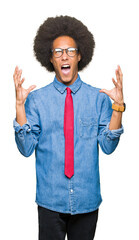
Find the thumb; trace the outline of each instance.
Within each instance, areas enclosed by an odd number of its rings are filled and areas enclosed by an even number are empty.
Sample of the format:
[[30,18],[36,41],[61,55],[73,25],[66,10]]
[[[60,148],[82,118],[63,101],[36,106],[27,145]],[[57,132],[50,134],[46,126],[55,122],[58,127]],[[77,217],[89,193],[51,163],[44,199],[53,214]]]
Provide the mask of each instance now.
[[35,88],[36,88],[36,85],[31,85],[27,90],[28,94]]
[[99,92],[104,93],[108,95],[109,95],[109,91],[105,89],[101,89],[100,91],[99,89]]

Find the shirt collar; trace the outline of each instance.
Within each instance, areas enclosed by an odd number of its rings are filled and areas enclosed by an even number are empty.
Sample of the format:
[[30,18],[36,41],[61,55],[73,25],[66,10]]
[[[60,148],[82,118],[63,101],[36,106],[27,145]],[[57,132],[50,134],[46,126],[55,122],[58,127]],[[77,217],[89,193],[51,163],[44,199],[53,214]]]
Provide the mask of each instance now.
[[79,73],[78,76],[74,83],[73,84],[69,86],[66,85],[57,80],[56,75],[53,82],[53,83],[55,87],[60,93],[64,93],[65,89],[68,87],[70,88],[73,93],[76,93],[81,86],[82,82],[82,80],[80,78]]

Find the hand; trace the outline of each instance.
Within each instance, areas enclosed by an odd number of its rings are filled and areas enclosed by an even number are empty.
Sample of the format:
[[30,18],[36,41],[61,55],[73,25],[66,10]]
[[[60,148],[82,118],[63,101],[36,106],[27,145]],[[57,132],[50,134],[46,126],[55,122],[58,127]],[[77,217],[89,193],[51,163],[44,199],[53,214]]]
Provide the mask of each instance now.
[[118,64],[118,67],[115,72],[116,73],[116,77],[117,81],[114,80],[114,78],[112,78],[113,84],[116,86],[111,90],[101,89],[100,92],[106,93],[114,102],[117,105],[121,105],[121,107],[124,103],[123,90],[123,75],[120,67]]
[[28,89],[24,89],[22,86],[23,82],[24,82],[25,78],[22,78],[21,80],[22,70],[19,70],[18,66],[16,66],[13,76],[15,86],[16,96],[16,104],[18,105],[22,105],[24,104],[26,99],[28,95],[36,86],[34,85],[30,86]]

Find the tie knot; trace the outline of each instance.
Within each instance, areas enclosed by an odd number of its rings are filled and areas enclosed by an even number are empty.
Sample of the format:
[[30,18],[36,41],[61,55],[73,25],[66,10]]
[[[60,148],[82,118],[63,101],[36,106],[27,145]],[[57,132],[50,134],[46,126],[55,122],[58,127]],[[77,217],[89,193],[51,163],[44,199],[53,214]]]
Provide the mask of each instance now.
[[71,94],[71,89],[69,87],[65,88],[67,89],[67,94]]

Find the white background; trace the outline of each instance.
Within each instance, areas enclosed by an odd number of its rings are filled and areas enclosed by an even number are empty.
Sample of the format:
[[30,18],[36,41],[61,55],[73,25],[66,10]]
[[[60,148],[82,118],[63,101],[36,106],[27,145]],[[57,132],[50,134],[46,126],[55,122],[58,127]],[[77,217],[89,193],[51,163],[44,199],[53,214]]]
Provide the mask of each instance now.
[[123,115],[123,123],[125,132],[121,137],[120,143],[115,152],[111,155],[107,156],[100,151],[100,163],[101,189],[103,202],[100,208],[99,217],[96,233],[95,240],[124,240],[139,240],[138,224],[139,208],[139,174],[138,139],[139,134],[138,125],[138,107],[139,103],[138,98],[138,86],[139,76],[138,72],[139,56],[139,39],[138,28],[139,18],[137,1],[110,0],[78,1],[73,0],[67,1],[46,1],[41,0],[37,1],[28,1],[4,0],[0,7],[0,79],[1,83],[0,96],[0,103],[1,115],[0,119],[1,135],[0,180],[0,239],[5,240],[13,239],[16,240],[37,240],[38,230],[38,223],[37,206],[35,202],[36,179],[35,174],[35,158],[34,154],[29,158],[23,157],[18,151],[14,139],[14,131],[12,126],[15,115],[15,94],[13,80],[13,73],[16,65],[23,69],[23,75],[26,79],[24,85],[26,87],[36,83],[38,89],[53,81],[54,74],[47,72],[36,60],[33,55],[33,42],[37,29],[47,17],[54,17],[57,15],[67,15],[75,17],[83,22],[94,35],[96,43],[95,53],[92,61],[86,69],[80,73],[82,80],[96,87],[111,89],[113,86],[111,79],[115,76],[115,70],[118,64],[121,66],[124,78],[124,95],[127,106],[127,110]]

